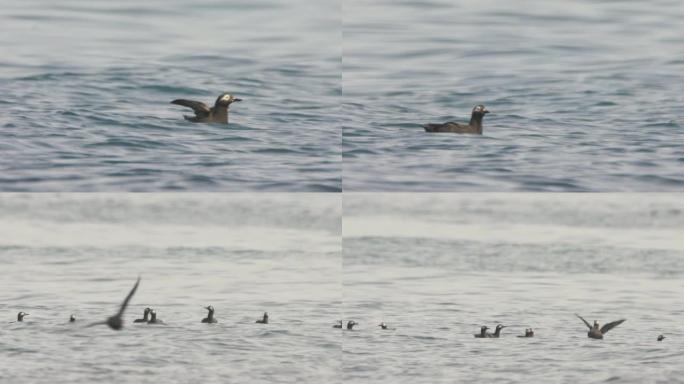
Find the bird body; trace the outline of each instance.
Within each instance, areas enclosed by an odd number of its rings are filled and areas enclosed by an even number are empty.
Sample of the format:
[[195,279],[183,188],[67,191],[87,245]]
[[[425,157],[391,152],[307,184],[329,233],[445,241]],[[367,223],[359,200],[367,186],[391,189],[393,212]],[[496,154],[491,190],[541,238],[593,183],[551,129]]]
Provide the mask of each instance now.
[[155,310],[151,310],[150,313],[151,318],[150,319],[148,322],[148,324],[164,324],[164,321],[160,319],[157,319],[156,315],[157,315]]
[[487,332],[488,329],[490,329],[486,326],[482,326],[481,329],[480,333],[478,333],[474,334],[474,337],[477,338],[487,338],[491,337],[491,333]]
[[266,324],[268,324],[269,318],[268,313],[266,312],[264,312],[262,319],[259,319],[255,321],[255,323]]
[[201,320],[202,323],[215,323],[219,322],[214,317],[214,309],[211,305],[204,308],[208,310],[208,314],[207,317]]
[[184,116],[185,119],[192,122],[201,123],[219,123],[228,124],[228,110],[231,103],[242,101],[242,99],[233,96],[227,93],[223,93],[217,98],[213,107],[209,107],[205,103],[193,100],[179,99],[174,100],[170,103],[183,106],[193,109],[195,116]]
[[587,327],[589,328],[588,337],[594,339],[603,339],[603,335],[612,329],[619,325],[625,321],[625,319],[614,321],[606,324],[600,327],[598,321],[594,321],[593,325],[591,325],[583,318],[577,314],[575,314],[578,318],[582,320]]
[[149,314],[151,310],[148,306],[144,310],[144,314],[143,318],[137,319],[134,320],[134,323],[147,323],[149,320]]
[[423,126],[426,132],[436,133],[439,132],[446,132],[464,134],[476,134],[481,135],[483,132],[483,126],[482,121],[485,114],[489,113],[489,112],[484,105],[478,105],[473,108],[470,121],[468,124],[464,124],[453,122],[448,122],[441,124],[430,123]]

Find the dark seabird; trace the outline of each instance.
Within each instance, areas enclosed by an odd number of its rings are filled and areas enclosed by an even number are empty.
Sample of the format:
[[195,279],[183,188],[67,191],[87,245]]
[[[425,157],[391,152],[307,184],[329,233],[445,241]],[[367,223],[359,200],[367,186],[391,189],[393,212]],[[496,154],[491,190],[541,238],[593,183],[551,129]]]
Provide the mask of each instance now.
[[75,322],[76,320],[75,316],[72,314],[71,313],[69,321],[71,322]]
[[211,108],[204,103],[197,101],[182,99],[173,100],[171,103],[192,108],[196,117],[192,117],[184,115],[185,119],[192,122],[207,123],[219,123],[228,124],[228,110],[231,103],[242,101],[242,99],[236,98],[228,93],[224,93],[217,98],[213,107]]
[[664,340],[665,338],[665,336],[661,335],[659,335],[657,339],[658,342],[659,340],[659,342]]
[[23,312],[19,312],[17,316],[17,322],[23,322],[23,320],[25,316],[29,316],[31,314],[26,313],[22,311]]
[[484,105],[478,105],[473,108],[470,123],[468,125],[454,122],[448,122],[441,124],[430,123],[423,126],[426,132],[447,132],[463,134],[477,134],[481,135],[483,132],[483,128],[482,121],[485,114],[489,113],[489,112]]
[[352,330],[354,326],[358,324],[357,322],[356,324],[356,322],[352,320],[353,321],[348,321],[347,325],[346,326],[347,330]]
[[603,339],[603,335],[613,328],[619,325],[625,321],[625,319],[614,321],[606,324],[602,327],[599,328],[599,323],[595,320],[593,326],[589,324],[586,320],[577,314],[575,314],[578,318],[582,320],[589,329],[588,336],[589,338],[598,339]]
[[164,321],[160,319],[157,319],[155,310],[151,310],[150,313],[151,318],[150,319],[148,322],[148,324],[164,324]]
[[487,326],[482,326],[481,329],[480,333],[476,334],[474,334],[474,337],[479,338],[486,338],[491,337],[491,334],[486,331],[489,329]]
[[269,317],[267,312],[264,312],[262,319],[256,320],[255,323],[266,324],[268,324],[268,321]]
[[517,337],[519,338],[523,338],[534,337],[534,332],[532,328],[527,328],[525,331],[525,335],[518,335]]
[[381,327],[382,330],[396,330],[396,328],[390,328],[386,323],[382,322],[377,326]]
[[111,328],[115,330],[121,330],[123,326],[123,321],[122,317],[125,310],[130,300],[135,293],[138,287],[140,281],[140,277],[138,277],[137,281],[121,305],[119,311],[116,315],[111,316],[105,321],[91,324],[87,327],[89,327],[102,324],[106,324]]
[[492,333],[489,337],[495,338],[499,338],[500,337],[500,333],[503,328],[508,327],[501,324],[498,324],[495,329],[495,331],[493,335]]
[[144,314],[143,318],[137,319],[134,320],[134,323],[146,323],[150,320],[149,319],[148,317],[151,310],[151,308],[147,307],[144,310]]
[[337,328],[341,329],[343,326],[343,322],[344,321],[340,320],[339,319],[338,324],[333,325],[333,328]]
[[215,323],[219,322],[214,317],[214,309],[211,305],[204,308],[208,310],[208,314],[207,317],[201,320],[202,323]]

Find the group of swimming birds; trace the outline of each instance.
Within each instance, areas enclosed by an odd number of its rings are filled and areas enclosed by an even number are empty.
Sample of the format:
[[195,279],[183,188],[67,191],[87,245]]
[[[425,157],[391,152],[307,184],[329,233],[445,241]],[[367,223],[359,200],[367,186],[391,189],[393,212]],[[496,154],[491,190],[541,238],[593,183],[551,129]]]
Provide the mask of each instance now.
[[[131,299],[137,290],[141,279],[139,277],[135,284],[122,303],[117,313],[111,316],[105,321],[90,324],[86,327],[90,327],[98,325],[106,325],[115,330],[121,330],[124,324],[123,315]],[[144,309],[142,318],[134,320],[134,323],[160,324],[164,324],[163,320],[157,318],[157,312],[153,309],[148,307]],[[218,322],[214,315],[215,311],[213,307],[210,305],[204,308],[208,311],[207,317],[201,320],[202,323],[216,323]],[[256,320],[255,323],[264,324],[268,324],[269,320],[268,313],[265,312],[261,319]],[[22,311],[17,314],[17,322],[23,322],[25,316],[31,315]],[[76,318],[72,313],[69,320],[71,322],[75,322]]]
[[[200,123],[219,123],[228,124],[229,108],[232,103],[242,101],[242,98],[237,98],[228,93],[222,93],[216,100],[213,107],[199,101],[183,99],[175,99],[170,103],[191,108],[194,112],[196,116],[190,116],[184,115],[185,119],[191,122]],[[442,132],[446,132],[462,134],[477,134],[481,135],[483,132],[483,117],[489,112],[484,105],[477,105],[472,109],[471,118],[468,124],[453,122],[448,122],[439,124],[431,123],[423,126],[426,132],[437,133]]]
[[[106,321],[93,323],[87,326],[106,325],[115,330],[121,330],[123,327],[123,315],[131,299],[135,293],[140,283],[140,276],[124,300],[116,314],[109,317]],[[602,339],[607,332],[623,323],[626,319],[622,319],[605,324],[601,327],[598,321],[594,321],[593,326],[579,315],[575,314],[588,328],[588,337],[594,339]],[[155,310],[148,307],[144,309],[143,318],[134,320],[134,323],[163,324],[164,322],[158,318]],[[503,329],[507,327],[499,323],[495,328],[494,333],[488,332],[489,327],[482,326],[479,333],[474,334],[474,338],[499,338]],[[202,323],[216,323],[218,322],[214,315],[215,309],[210,305],[204,308],[208,311],[207,317],[201,320]],[[268,313],[265,312],[261,319],[256,320],[255,323],[268,324],[269,320]],[[534,330],[531,328],[527,328],[524,335],[517,336],[524,338],[534,337]],[[346,325],[346,330],[352,330],[358,323],[353,320],[349,320]],[[17,322],[23,322],[25,316],[29,316],[29,314],[22,311],[18,313]],[[386,323],[382,322],[378,326],[385,330],[395,330],[395,328],[390,328]],[[339,320],[332,328],[343,328],[343,321]],[[665,339],[664,335],[659,335],[656,341],[661,341]],[[70,322],[76,322],[75,315],[70,315]]]

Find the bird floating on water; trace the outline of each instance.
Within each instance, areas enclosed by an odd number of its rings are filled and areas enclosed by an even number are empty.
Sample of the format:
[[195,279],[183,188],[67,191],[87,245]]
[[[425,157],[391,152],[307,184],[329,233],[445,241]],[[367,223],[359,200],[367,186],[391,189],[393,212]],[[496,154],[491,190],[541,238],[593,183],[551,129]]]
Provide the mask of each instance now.
[[255,323],[266,324],[268,324],[269,318],[268,313],[266,312],[264,312],[262,319],[259,319],[255,321]]
[[430,123],[423,126],[426,132],[446,132],[464,134],[477,134],[481,135],[483,132],[483,125],[482,121],[485,114],[489,113],[489,112],[484,105],[477,105],[472,110],[470,122],[467,124],[452,122],[448,122],[441,124]]
[[353,327],[359,323],[354,322],[356,321],[350,320],[352,321],[348,321],[346,327],[347,330],[353,330]]
[[242,99],[234,97],[234,96],[228,93],[223,93],[217,98],[213,107],[208,106],[202,102],[192,100],[180,99],[174,100],[170,103],[191,108],[196,113],[194,117],[184,115],[184,118],[189,121],[199,123],[219,123],[228,124],[229,107],[232,103],[242,101]]
[[208,314],[207,317],[201,320],[202,323],[215,323],[219,322],[214,317],[214,310],[213,306],[210,305],[204,308],[208,310]]
[[[17,314],[17,318],[16,322],[23,322],[25,316],[27,316],[31,315],[22,311],[21,311]],[[10,322],[13,323],[15,322]]]
[[519,335],[516,337],[521,338],[525,338],[534,337],[534,332],[532,328],[527,328],[525,331],[525,335]]
[[595,320],[593,326],[589,324],[586,320],[577,314],[575,314],[578,318],[582,320],[589,329],[588,336],[589,338],[598,339],[603,339],[603,335],[612,329],[619,325],[625,321],[625,319],[622,319],[608,323],[599,328],[599,322]]
[[157,314],[155,310],[153,308],[150,312],[150,317],[151,315],[150,321],[149,319],[148,324],[164,324],[164,321],[160,319],[157,319]]
[[144,313],[143,318],[136,319],[135,318],[134,323],[147,323],[149,320],[149,314],[151,310],[151,308],[147,307],[144,309]]

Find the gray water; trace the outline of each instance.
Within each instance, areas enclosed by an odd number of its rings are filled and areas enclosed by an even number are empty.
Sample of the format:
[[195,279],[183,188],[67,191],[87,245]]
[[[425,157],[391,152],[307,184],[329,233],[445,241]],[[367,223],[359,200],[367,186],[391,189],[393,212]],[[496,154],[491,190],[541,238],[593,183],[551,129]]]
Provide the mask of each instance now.
[[[432,0],[428,1],[352,0],[344,1],[343,127],[344,190],[359,191],[676,191],[684,189],[684,26],[684,3],[675,0],[637,1],[590,0],[570,1]],[[492,113],[484,118],[484,136],[425,134],[421,124],[451,121],[467,122],[474,105],[484,103]]]
[[[684,200],[678,195],[533,195],[346,194],[344,200],[343,246],[344,316],[360,323],[353,331],[344,331],[343,362],[344,381],[350,383],[557,382],[684,383],[684,333],[682,329],[684,278]],[[586,327],[573,313],[602,324],[623,318],[628,320],[608,333],[604,340],[589,340]],[[497,323],[507,324],[500,339],[474,339],[482,324],[494,328]],[[533,339],[516,338],[530,326],[536,331]],[[395,330],[382,330],[377,326],[382,320]],[[655,341],[659,333],[667,336],[664,342]]]
[[[337,191],[341,190],[340,79],[341,64],[340,3],[334,0],[178,1],[58,1],[35,0],[18,2],[0,1],[0,47],[0,110],[0,191],[140,191],[179,190],[204,191]],[[176,98],[194,99],[212,104],[221,92],[229,92],[245,100],[231,107],[230,124],[190,124],[181,117],[193,111],[169,103]]]
[[[339,382],[341,341],[339,332],[332,332],[331,325],[341,316],[340,201],[335,196],[219,195],[3,195],[0,202],[0,382],[60,383],[120,382],[124,383],[195,382],[222,383],[231,382],[310,383]],[[126,324],[118,333],[104,326],[86,328],[86,325],[114,314],[139,274],[143,279],[124,316]],[[154,307],[166,326],[132,324],[146,306]],[[219,324],[202,324],[207,305],[214,305]],[[271,317],[268,326],[253,323],[266,310]],[[20,310],[30,314],[23,323],[11,323]],[[77,317],[76,323],[68,323],[70,313]]]

